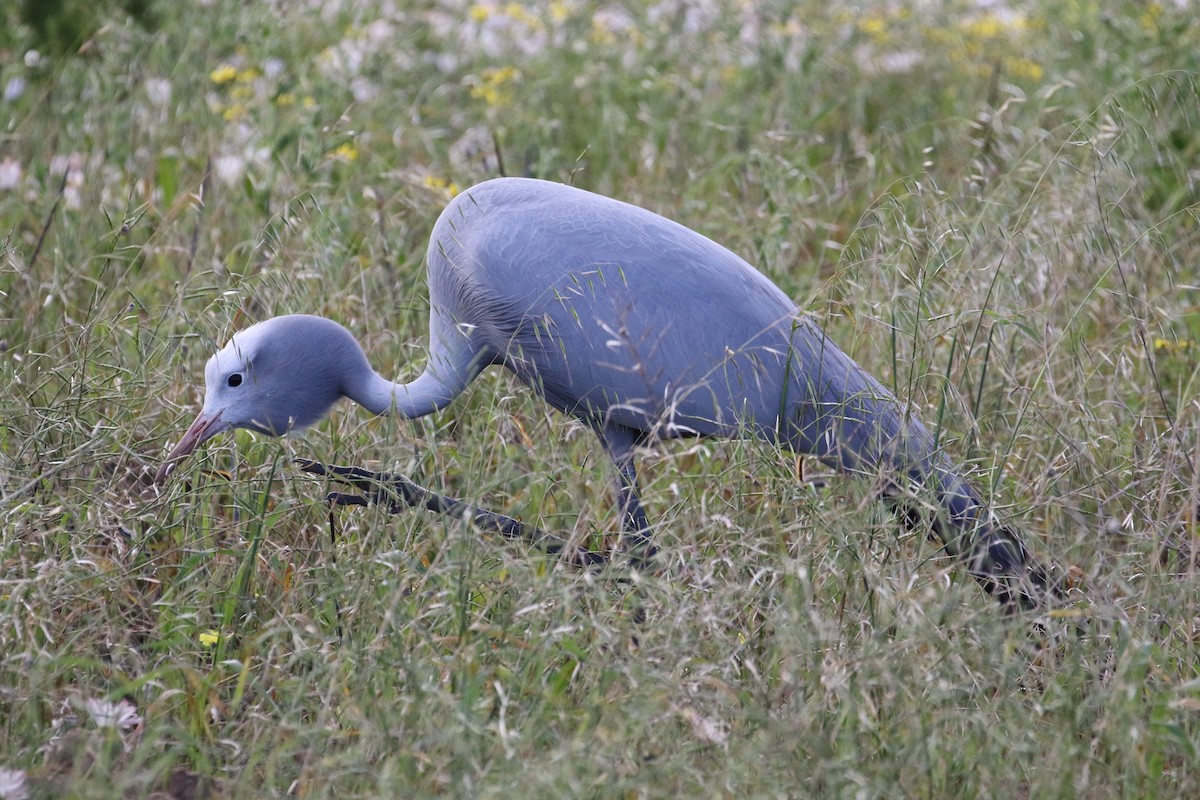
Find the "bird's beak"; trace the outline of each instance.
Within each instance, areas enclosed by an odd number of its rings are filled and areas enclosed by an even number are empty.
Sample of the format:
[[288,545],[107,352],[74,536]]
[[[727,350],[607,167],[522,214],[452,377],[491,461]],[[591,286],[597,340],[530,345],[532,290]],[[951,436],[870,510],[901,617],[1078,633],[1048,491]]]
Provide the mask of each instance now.
[[154,479],[154,484],[162,483],[172,470],[176,462],[193,452],[196,448],[200,444],[224,430],[229,426],[221,421],[222,411],[207,415],[202,411],[188,429],[181,440],[169,454],[156,473]]

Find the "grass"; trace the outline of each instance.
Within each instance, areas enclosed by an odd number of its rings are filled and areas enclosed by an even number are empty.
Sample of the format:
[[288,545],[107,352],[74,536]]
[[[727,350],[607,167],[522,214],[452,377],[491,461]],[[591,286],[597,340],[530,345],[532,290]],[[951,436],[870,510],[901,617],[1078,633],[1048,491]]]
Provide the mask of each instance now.
[[[252,3],[153,3],[145,25],[118,16],[57,58],[9,15],[0,44],[0,326],[0,767],[0,797],[37,796],[321,796],[1192,797],[1200,793],[1200,584],[1195,561],[1200,341],[1196,24],[1189,4],[1014,3],[990,13],[947,0],[912,10],[870,2],[852,16],[818,3],[371,2]],[[325,313],[358,333],[379,370],[408,379],[422,367],[426,314],[423,249],[435,216],[455,189],[499,173],[568,181],[661,211],[742,253],[821,319],[839,344],[915,406],[1040,553],[1079,568],[1091,627],[1077,636],[1067,612],[1039,636],[1028,618],[1006,618],[931,544],[901,531],[860,480],[800,484],[793,457],[747,442],[670,443],[644,457],[645,499],[663,549],[663,571],[632,586],[575,571],[423,512],[339,511],[332,542],[323,487],[289,466],[292,455],[389,468],[556,531],[611,539],[615,528],[606,460],[588,434],[499,372],[488,372],[449,410],[419,422],[372,419],[348,406],[305,437],[273,442],[242,433],[215,441],[159,494],[144,481],[198,408],[204,359],[238,327],[279,312]]]

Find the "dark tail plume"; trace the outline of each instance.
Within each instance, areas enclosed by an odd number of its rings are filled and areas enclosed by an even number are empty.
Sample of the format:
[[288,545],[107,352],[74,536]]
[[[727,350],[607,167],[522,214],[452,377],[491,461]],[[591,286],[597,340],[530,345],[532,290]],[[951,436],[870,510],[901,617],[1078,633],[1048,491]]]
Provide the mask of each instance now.
[[942,473],[937,477],[944,485],[938,492],[937,505],[921,503],[918,498],[888,491],[885,498],[905,524],[914,531],[925,531],[935,537],[948,553],[961,561],[975,580],[1009,612],[1037,610],[1063,595],[1060,571],[1039,562],[1027,549],[1020,534],[1010,527],[1000,524],[974,488],[954,474]]

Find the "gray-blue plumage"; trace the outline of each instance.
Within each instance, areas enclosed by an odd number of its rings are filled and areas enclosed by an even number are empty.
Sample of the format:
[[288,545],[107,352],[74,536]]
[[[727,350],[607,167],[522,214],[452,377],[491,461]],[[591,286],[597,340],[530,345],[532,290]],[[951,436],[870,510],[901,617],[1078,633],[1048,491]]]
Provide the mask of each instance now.
[[934,447],[931,435],[884,387],[837,347],[779,288],[738,256],[694,231],[644,209],[563,185],[526,179],[496,179],[477,185],[455,198],[438,218],[429,245],[430,357],[424,373],[410,384],[396,384],[373,372],[355,339],[334,321],[300,315],[273,318],[239,333],[208,363],[204,410],[159,472],[221,430],[240,426],[275,435],[317,422],[340,397],[347,396],[373,412],[418,417],[449,405],[487,365],[502,364],[554,405],[594,429],[619,470],[618,497],[629,542],[650,550],[649,527],[637,499],[633,447],[654,439],[690,435],[759,437],[844,470],[874,475],[911,522],[924,517],[950,552],[964,556],[972,573],[1002,600],[1034,604],[1032,589],[1045,588],[1046,579],[1014,534],[999,525],[978,494]]

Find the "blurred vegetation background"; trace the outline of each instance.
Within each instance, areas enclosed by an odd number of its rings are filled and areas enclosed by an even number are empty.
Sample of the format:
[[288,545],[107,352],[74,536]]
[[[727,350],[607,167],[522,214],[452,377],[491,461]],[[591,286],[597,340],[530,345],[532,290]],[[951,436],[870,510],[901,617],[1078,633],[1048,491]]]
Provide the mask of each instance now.
[[[0,7],[0,604],[0,798],[32,796],[524,796],[1191,797],[1200,792],[1196,455],[1200,350],[1197,88],[1200,31],[1192,2],[868,2],[853,6],[775,1],[157,0],[21,2]],[[415,423],[369,418],[348,405],[316,430],[282,442],[227,436],[158,494],[145,481],[201,402],[203,360],[236,329],[278,312],[331,315],[358,333],[379,371],[407,380],[423,367],[426,316],[423,253],[434,218],[451,195],[499,173],[560,180],[645,206],[698,230],[747,258],[820,319],[838,342],[914,407],[1040,553],[1076,569],[1080,594],[1040,625],[1003,617],[933,545],[899,529],[862,481],[798,482],[814,466],[749,443],[673,443],[646,453],[645,494],[664,551],[662,572],[628,588],[420,513],[340,512],[331,543],[322,485],[297,476],[290,455],[381,467],[603,546],[616,531],[606,464],[587,434],[496,370],[446,412]]]

